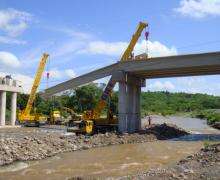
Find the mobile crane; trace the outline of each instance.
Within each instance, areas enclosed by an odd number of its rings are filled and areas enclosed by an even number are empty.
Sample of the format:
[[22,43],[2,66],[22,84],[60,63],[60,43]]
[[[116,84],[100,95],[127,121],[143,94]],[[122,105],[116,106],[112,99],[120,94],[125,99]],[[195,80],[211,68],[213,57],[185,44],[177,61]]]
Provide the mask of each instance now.
[[[116,124],[117,120],[114,119],[113,115],[110,110],[107,115],[107,118],[100,118],[100,115],[106,105],[108,99],[111,95],[114,87],[116,83],[111,77],[108,83],[103,92],[103,93],[94,110],[86,111],[83,114],[83,120],[78,123],[78,127],[77,130],[68,129],[71,131],[78,133],[87,134],[91,134],[95,132],[100,128],[98,127],[107,127],[112,128],[111,124]],[[124,61],[128,60],[131,55],[134,48],[144,28],[148,26],[148,24],[143,22],[140,22],[137,30],[133,36],[127,48],[121,58],[120,61]]]
[[24,124],[27,126],[33,125],[34,126],[38,126],[41,124],[46,122],[46,117],[44,117],[40,114],[34,112],[34,114],[30,114],[31,112],[32,106],[36,98],[36,95],[37,91],[40,81],[42,75],[47,59],[49,55],[50,54],[44,53],[40,64],[37,72],[35,80],[33,84],[29,98],[25,109],[21,111],[19,111],[18,115],[18,119],[19,123]]

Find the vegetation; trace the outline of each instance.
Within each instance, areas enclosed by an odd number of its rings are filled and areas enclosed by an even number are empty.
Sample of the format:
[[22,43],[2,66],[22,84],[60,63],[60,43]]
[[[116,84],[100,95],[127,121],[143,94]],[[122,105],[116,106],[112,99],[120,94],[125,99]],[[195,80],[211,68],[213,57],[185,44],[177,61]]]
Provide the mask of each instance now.
[[[99,99],[105,86],[104,84],[97,85],[97,84],[92,83],[85,86],[80,87],[73,90],[68,91],[59,96],[53,97],[52,98],[52,99],[47,100],[49,99],[44,98],[42,93],[38,93],[36,99],[34,106],[35,107],[32,111],[36,110],[37,113],[41,113],[45,115],[49,115],[51,111],[55,110],[59,110],[63,107],[67,107],[74,110],[75,112],[80,113],[81,113],[86,110],[90,110],[95,108],[95,106]],[[115,114],[117,113],[117,106],[118,99],[117,92],[113,92],[111,99],[112,100],[108,102],[108,105]],[[28,99],[28,95],[24,94],[19,94],[18,97],[18,109],[21,110],[25,109],[26,104]],[[106,108],[105,108],[103,113],[106,113]],[[9,104],[10,106],[10,103],[6,103]],[[10,109],[10,107],[7,108]]]
[[[169,115],[179,113],[192,113],[194,117],[203,118],[207,118],[210,124],[219,120],[220,118],[220,113],[212,109],[220,109],[220,97],[203,94],[172,93],[168,92],[142,92],[141,97],[142,115],[148,112],[155,114]],[[84,110],[93,109],[100,97],[105,86],[105,84],[99,84],[91,83],[91,84],[68,91],[59,96],[57,96],[51,100],[47,100],[43,97],[41,93],[37,94],[35,105],[37,112],[49,115],[52,110],[59,110],[62,106],[70,108],[79,113],[83,112]],[[118,92],[113,92],[111,99],[107,104],[114,113],[117,114],[118,106]],[[21,94],[18,97],[18,109],[24,109],[29,95]],[[10,102],[6,104],[10,107]],[[10,97],[6,100],[10,101]],[[106,113],[106,108],[103,113]],[[10,109],[9,107],[6,108]]]
[[213,141],[208,138],[209,139],[204,140],[203,143],[204,147],[207,147],[214,144],[219,144],[220,142],[218,141]]
[[220,111],[215,109],[212,109],[208,110],[202,110],[193,112],[192,115],[194,117],[203,119],[207,119],[207,123],[210,125],[212,125],[217,122],[220,122]]
[[163,115],[168,115],[175,114],[181,112],[185,113],[189,113],[200,110],[215,109],[220,109],[220,97],[203,94],[196,94],[180,93],[160,92],[143,92],[142,95],[142,113],[150,112],[155,113],[160,113]]

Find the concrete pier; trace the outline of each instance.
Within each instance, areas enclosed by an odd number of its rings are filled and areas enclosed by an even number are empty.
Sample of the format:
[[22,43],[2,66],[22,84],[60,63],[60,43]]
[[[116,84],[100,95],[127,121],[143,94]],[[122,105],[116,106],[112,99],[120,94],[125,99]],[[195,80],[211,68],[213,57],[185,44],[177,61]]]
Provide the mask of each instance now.
[[13,92],[11,98],[11,117],[10,115],[11,121],[11,125],[14,126],[15,125],[16,117],[16,113],[17,99],[17,93],[15,92]]
[[118,82],[119,82],[119,107],[118,105],[119,111],[119,131],[122,132],[133,132],[137,131],[141,129],[141,114],[140,109],[141,104],[140,103],[141,87],[145,86],[145,81],[140,78],[130,75],[121,71],[119,72],[118,72],[113,75],[113,79]]
[[5,77],[0,77],[0,126],[4,126],[7,124],[5,123],[6,117],[6,92],[10,92],[12,93],[11,100],[11,108],[10,123],[13,127],[15,125],[16,117],[17,98],[17,93],[23,92],[21,87],[17,85],[17,81],[12,79],[11,76],[7,76]]
[[4,91],[0,91],[0,124],[1,126],[5,126],[5,122],[6,108],[6,92]]

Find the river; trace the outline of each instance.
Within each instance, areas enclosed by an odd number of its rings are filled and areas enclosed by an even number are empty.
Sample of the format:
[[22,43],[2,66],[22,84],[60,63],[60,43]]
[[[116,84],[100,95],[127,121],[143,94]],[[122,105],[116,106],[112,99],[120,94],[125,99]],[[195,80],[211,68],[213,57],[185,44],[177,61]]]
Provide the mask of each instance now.
[[[155,168],[172,165],[188,155],[197,152],[203,145],[203,140],[207,139],[220,140],[220,136],[219,131],[207,126],[205,120],[196,119],[188,117],[167,117],[153,116],[153,123],[172,123],[190,131],[193,135],[188,135],[180,138],[164,141],[149,142],[140,144],[129,144],[117,145],[67,153],[60,154],[54,157],[53,157],[38,161],[18,162],[0,168],[0,179],[10,179],[14,180],[18,179],[29,180],[42,179],[46,180],[55,179],[65,179],[69,177],[78,176],[95,177],[120,176],[141,173],[151,168]],[[147,121],[143,118],[143,126]]]

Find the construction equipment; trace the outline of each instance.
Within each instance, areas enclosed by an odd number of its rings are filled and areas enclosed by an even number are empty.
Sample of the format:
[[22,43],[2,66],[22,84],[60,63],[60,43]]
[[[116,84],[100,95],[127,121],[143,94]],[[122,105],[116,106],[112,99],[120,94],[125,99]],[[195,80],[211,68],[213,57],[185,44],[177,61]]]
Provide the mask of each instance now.
[[78,114],[71,109],[66,107],[62,107],[62,115],[65,111],[68,112],[70,114],[70,118],[69,118],[65,121],[65,125],[70,126],[68,127],[74,126],[76,121],[81,121],[83,116],[84,115]]
[[[94,132],[98,131],[102,128],[110,128],[115,127],[115,122],[117,125],[117,121],[113,116],[110,111],[108,112],[107,119],[105,118],[100,118],[100,115],[106,105],[108,99],[111,95],[114,87],[116,83],[111,77],[106,87],[103,92],[103,93],[94,110],[89,111],[85,111],[83,115],[83,120],[78,124],[79,130],[78,130],[76,131],[84,134],[90,134]],[[132,52],[134,48],[134,47],[138,40],[144,28],[148,26],[148,24],[146,23],[140,22],[137,30],[135,34],[133,35],[131,40],[128,46],[120,60],[120,61],[124,61],[128,60],[131,56],[133,56]],[[77,132],[75,131],[77,130],[73,130],[73,132]],[[113,123],[113,124],[110,123],[114,122]]]
[[47,120],[47,124],[55,124],[59,125],[64,124],[62,119],[60,111],[52,111],[50,114],[49,118]]
[[37,72],[35,80],[33,84],[29,98],[27,103],[26,106],[25,110],[19,111],[18,115],[18,119],[19,123],[24,124],[27,126],[38,126],[41,124],[47,123],[46,122],[46,117],[42,116],[42,115],[35,112],[33,114],[29,114],[31,113],[32,106],[35,100],[37,91],[40,81],[42,75],[47,59],[49,55],[46,53],[44,53],[40,64]]

